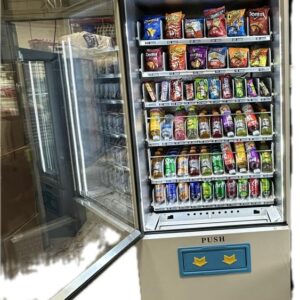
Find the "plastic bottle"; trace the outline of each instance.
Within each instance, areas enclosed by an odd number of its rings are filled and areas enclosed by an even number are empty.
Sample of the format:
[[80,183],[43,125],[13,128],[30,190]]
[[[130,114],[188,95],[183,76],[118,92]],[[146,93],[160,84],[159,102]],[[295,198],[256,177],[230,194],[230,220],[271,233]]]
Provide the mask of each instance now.
[[245,143],[247,154],[249,166],[250,170],[254,172],[255,173],[260,173],[260,160],[259,155],[256,149],[255,143],[253,142],[248,142],[246,143]]
[[262,108],[260,112],[261,112],[260,116],[261,124],[261,135],[271,135],[272,133],[272,121],[270,116],[267,112],[266,114],[266,109]]
[[206,115],[206,111],[204,110],[202,110],[199,115],[199,132],[200,138],[204,139],[205,138],[210,138],[210,131],[209,120],[207,116]]
[[[163,177],[163,157],[155,157],[152,159],[151,168],[153,170],[151,170],[153,178],[159,178]],[[162,154],[161,152],[157,150],[154,155],[157,156],[161,156]]]
[[191,106],[188,111],[187,122],[186,120],[187,126],[187,138],[190,139],[197,139],[198,137],[198,120],[196,112],[194,106]]
[[251,104],[244,104],[242,107],[242,109],[246,116],[246,121],[249,133],[255,136],[259,135],[260,134],[259,129],[259,123],[258,123],[256,115],[255,116],[253,108]]
[[161,135],[163,140],[172,140],[173,138],[173,119],[174,119],[173,115],[169,114],[167,114],[164,119],[161,126]]
[[234,174],[236,173],[234,156],[231,148],[230,143],[226,142],[228,143],[223,143],[221,144],[221,148],[223,156],[224,162],[226,168],[229,173],[230,174]]
[[237,142],[233,145],[235,146],[236,158],[236,163],[238,168],[241,173],[247,172],[247,160],[245,148],[244,143],[240,142]]
[[268,173],[273,171],[272,154],[269,149],[266,143],[267,142],[261,142],[259,147],[261,158],[262,172],[266,172]]
[[196,149],[195,147],[191,147],[190,151],[189,162],[189,175],[192,176],[196,176],[200,175],[199,159],[199,155],[197,154]]
[[213,173],[216,174],[223,174],[224,172],[224,168],[222,156],[221,151],[219,145],[215,144],[212,147],[212,161]]
[[235,132],[236,136],[247,136],[247,128],[245,120],[245,116],[242,114],[241,110],[237,110],[236,113],[236,115],[234,119],[235,127]]
[[184,140],[186,139],[185,124],[185,116],[186,114],[184,108],[180,107],[176,109],[174,121],[174,136],[175,140]]
[[215,138],[221,138],[223,136],[222,131],[222,125],[220,116],[217,110],[213,109],[212,114],[211,123],[212,137]]
[[163,112],[159,109],[151,109],[150,112],[150,123],[149,127],[150,131],[150,138],[155,141],[160,140],[160,121],[163,114]]
[[200,164],[201,174],[204,176],[208,176],[212,175],[212,166],[209,152],[206,146],[202,146],[200,152]]
[[233,137],[234,135],[234,125],[231,113],[230,107],[227,105],[222,105],[220,108],[220,112],[222,116],[222,119],[224,131],[227,137]]

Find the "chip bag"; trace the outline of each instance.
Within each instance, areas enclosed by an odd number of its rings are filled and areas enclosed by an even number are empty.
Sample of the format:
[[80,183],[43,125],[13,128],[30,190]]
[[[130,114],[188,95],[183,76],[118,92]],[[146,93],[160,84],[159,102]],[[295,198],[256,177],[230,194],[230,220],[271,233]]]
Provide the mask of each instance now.
[[267,64],[267,60],[268,50],[270,49],[266,48],[260,48],[258,49],[252,49],[250,52],[250,66],[253,67],[265,67]]
[[202,69],[206,68],[207,49],[207,47],[197,46],[189,46],[188,49],[188,57],[189,67],[192,69]]
[[228,49],[229,59],[229,63],[231,68],[244,68],[248,66],[248,59],[249,49],[247,48],[230,48]]
[[196,99],[199,100],[204,100],[208,99],[208,79],[204,78],[197,78],[196,80],[195,78],[195,83]]
[[262,8],[250,9],[248,12],[249,19],[250,35],[268,35],[269,33],[269,21],[268,16],[270,8],[268,7],[260,7]]
[[226,66],[226,61],[227,47],[219,47],[217,48],[210,48],[208,51],[208,60],[207,65],[208,63],[208,68],[212,69],[221,68],[225,68]]
[[161,37],[161,28],[160,23],[163,17],[161,16],[144,16],[143,21],[143,26],[144,32],[143,39],[146,40],[153,40],[160,39]]
[[256,97],[258,96],[256,90],[254,83],[252,78],[248,78],[246,81],[247,89],[247,93],[249,97]]
[[186,19],[185,22],[185,37],[188,38],[202,38],[203,36],[203,30],[204,20],[202,19]]
[[177,70],[185,70],[186,68],[186,45],[169,45],[169,64],[170,70],[174,71]]
[[246,35],[245,24],[245,19],[244,17],[245,13],[245,9],[241,9],[239,10],[233,10],[226,13],[227,29],[227,35],[230,36],[244,36]]
[[162,70],[163,66],[162,53],[162,48],[160,47],[161,48],[150,49],[146,49],[145,54],[145,69],[148,71],[157,71]]
[[173,101],[178,101],[182,100],[183,96],[182,85],[182,81],[177,79],[170,81],[170,99]]
[[226,28],[225,10],[225,6],[222,6],[222,7],[211,9],[204,10],[204,16],[206,19],[207,33],[208,37],[218,37],[225,36],[227,35]]
[[184,13],[183,15],[181,11],[179,12],[177,12],[169,14],[167,13],[165,17],[166,22],[165,29],[165,38],[168,39],[181,39],[182,37],[182,21],[184,17]]
[[209,83],[209,95],[210,99],[219,99],[221,95],[221,83],[220,79],[216,78],[210,78],[208,79]]

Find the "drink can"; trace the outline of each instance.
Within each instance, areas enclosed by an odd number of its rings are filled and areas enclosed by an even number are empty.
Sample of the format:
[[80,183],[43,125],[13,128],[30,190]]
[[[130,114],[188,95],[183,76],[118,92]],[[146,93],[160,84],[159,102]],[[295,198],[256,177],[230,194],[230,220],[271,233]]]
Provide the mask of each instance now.
[[261,182],[262,196],[265,198],[270,197],[271,193],[271,183],[269,178],[263,178],[262,180],[261,178]]
[[177,201],[177,188],[175,183],[167,183],[166,186],[166,197],[167,201],[173,203]]
[[227,180],[226,185],[227,198],[232,199],[236,198],[237,196],[237,184],[235,180],[231,179],[229,180]]
[[201,191],[200,182],[191,182],[190,185],[190,197],[192,201],[196,201],[200,200],[201,196]]
[[247,198],[249,194],[248,181],[247,179],[239,179],[238,182],[238,194],[239,198]]
[[217,180],[219,181],[215,181],[215,187],[214,191],[215,195],[215,199],[219,200],[223,200],[225,197],[225,182],[222,180]]
[[188,156],[185,156],[184,154],[186,153],[182,153],[183,155],[180,155],[177,160],[177,176],[181,177],[184,176],[188,176]]
[[160,204],[164,202],[165,202],[165,197],[164,188],[165,188],[164,184],[156,184],[154,187],[154,196],[155,202]]
[[260,184],[259,179],[255,178],[251,178],[249,181],[250,187],[250,197],[255,198],[259,197],[260,193]]
[[[165,176],[168,177],[175,177],[176,175],[176,156],[167,156],[164,161],[165,161]],[[169,154],[173,155],[173,154],[175,155],[175,153],[174,154],[173,152]]]
[[224,172],[223,162],[221,154],[212,154],[212,160],[213,170],[214,174],[223,174]]
[[184,182],[180,182],[179,184],[178,182],[178,190],[179,200],[183,202],[185,202],[189,200],[189,190],[188,183]]
[[202,185],[202,197],[203,201],[208,201],[212,200],[213,194],[213,190],[212,183],[210,182],[203,182]]

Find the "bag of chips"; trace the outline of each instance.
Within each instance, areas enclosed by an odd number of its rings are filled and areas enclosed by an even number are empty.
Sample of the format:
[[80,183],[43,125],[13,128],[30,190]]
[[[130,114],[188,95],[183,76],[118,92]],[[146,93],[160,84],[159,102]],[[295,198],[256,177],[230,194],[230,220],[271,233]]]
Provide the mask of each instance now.
[[183,15],[181,11],[179,12],[177,12],[169,14],[167,13],[165,17],[166,22],[165,29],[165,38],[168,39],[181,39],[182,37],[182,20],[184,17],[184,13]]
[[248,59],[249,49],[247,48],[230,48],[228,49],[229,59],[229,64],[231,68],[244,68],[248,66]]
[[197,78],[196,80],[195,78],[195,82],[196,98],[198,100],[204,100],[208,99],[208,80],[205,78]]
[[187,82],[184,84],[185,90],[185,96],[186,100],[194,100],[195,96],[194,98],[194,86],[193,82]]
[[241,9],[239,10],[233,10],[226,13],[227,29],[227,35],[230,36],[244,36],[246,35],[245,24],[245,19],[244,17],[245,13],[245,9]]
[[220,80],[217,78],[209,78],[209,93],[210,99],[218,99],[220,98],[221,84]]
[[213,69],[224,68],[226,67],[226,63],[227,47],[219,47],[217,48],[210,48],[208,51],[208,63],[207,61],[208,68]]
[[249,97],[256,97],[258,96],[256,90],[254,83],[252,78],[248,78],[246,81],[247,87],[247,93]]
[[245,93],[245,79],[240,77],[236,77],[237,78],[234,78],[235,95],[236,98],[242,98],[246,96]]
[[177,80],[171,80],[170,83],[170,99],[173,101],[178,101],[182,100],[183,93],[182,92],[182,82],[183,81],[175,79]]
[[226,28],[225,10],[225,6],[222,6],[222,7],[211,9],[204,10],[204,16],[206,19],[207,33],[208,37],[218,37],[225,36],[227,35]]
[[192,69],[202,69],[206,68],[206,67],[207,47],[197,46],[189,46],[188,49],[188,57],[189,67]]
[[146,40],[153,40],[160,39],[161,37],[161,28],[160,23],[163,17],[161,16],[144,16],[143,21],[143,26],[144,32],[143,39]]
[[186,68],[186,45],[169,45],[169,64],[170,70],[174,70],[172,71],[179,70],[185,70]]
[[269,21],[268,16],[270,8],[268,7],[260,7],[262,8],[250,9],[248,12],[249,19],[250,35],[268,35],[269,33]]
[[267,64],[268,48],[259,48],[257,49],[252,49],[250,52],[250,66],[253,67],[263,67],[267,66]]
[[185,37],[188,38],[202,38],[203,36],[203,32],[204,20],[199,18],[200,19],[186,19],[185,22]]
[[232,80],[230,75],[224,75],[220,77],[221,81],[222,91],[222,97],[225,99],[229,99],[233,97],[232,90]]
[[269,97],[271,94],[267,86],[261,78],[259,81],[260,92],[260,96],[267,97]]
[[151,100],[152,101],[156,101],[157,99],[156,100],[155,87],[155,83],[153,82],[146,82],[145,85],[146,90],[148,93],[148,95]]
[[160,48],[150,49],[146,49],[145,54],[145,69],[148,71],[158,71],[163,69],[162,49],[161,47]]

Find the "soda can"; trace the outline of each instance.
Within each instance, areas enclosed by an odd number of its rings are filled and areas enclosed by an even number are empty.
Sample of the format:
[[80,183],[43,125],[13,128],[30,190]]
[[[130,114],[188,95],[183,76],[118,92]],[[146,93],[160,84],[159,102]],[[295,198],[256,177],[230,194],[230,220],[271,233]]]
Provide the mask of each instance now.
[[175,183],[167,183],[166,186],[166,198],[168,202],[173,203],[177,201],[177,188]]
[[247,179],[239,179],[238,182],[238,194],[239,198],[247,198],[249,194],[248,181]]
[[249,181],[250,187],[250,197],[255,198],[259,197],[260,193],[260,184],[259,179],[255,178],[251,178]]
[[190,185],[190,197],[192,201],[196,201],[200,200],[201,196],[201,191],[200,182],[191,182]]
[[211,201],[213,197],[213,187],[211,182],[203,182],[202,185],[202,197],[203,201]]
[[215,186],[213,187],[215,187],[214,191],[215,195],[215,199],[220,200],[226,199],[225,198],[225,182],[222,180],[217,180],[219,181],[215,181]]
[[188,183],[184,182],[180,182],[179,184],[178,182],[178,190],[179,200],[183,202],[185,202],[189,200],[189,190]]
[[229,180],[227,180],[226,185],[227,198],[231,199],[235,199],[237,196],[237,184],[235,180],[231,179]]
[[270,197],[271,193],[271,182],[269,178],[262,178],[261,181],[262,197],[266,198],[269,197]]
[[174,156],[169,156],[164,158],[166,159],[164,160],[165,164],[165,176],[168,177],[175,177],[176,175],[176,157]]
[[165,202],[165,194],[164,190],[165,188],[164,184],[156,184],[154,187],[154,198],[156,203],[160,204]]

